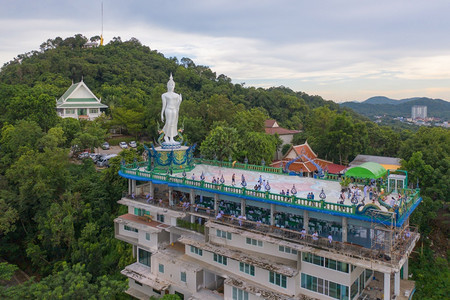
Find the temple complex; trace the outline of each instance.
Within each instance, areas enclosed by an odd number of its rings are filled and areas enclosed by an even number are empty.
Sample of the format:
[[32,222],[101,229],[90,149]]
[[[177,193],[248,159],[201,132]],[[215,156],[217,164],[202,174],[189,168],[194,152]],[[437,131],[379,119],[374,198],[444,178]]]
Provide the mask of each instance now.
[[[147,149],[149,161],[122,164],[119,173],[128,183],[128,189],[118,203],[127,207],[127,213],[114,219],[116,238],[132,245],[135,262],[121,272],[130,279],[127,293],[141,300],[170,293],[179,295],[183,299],[350,299],[408,299],[414,293],[414,282],[408,280],[408,258],[420,236],[416,229],[409,226],[409,217],[422,200],[418,189],[408,189],[407,173],[403,171],[388,172],[380,165],[360,165],[357,170],[350,168],[342,177],[325,171],[319,176],[309,177],[296,173],[286,172],[285,164],[279,167],[200,159],[193,156],[195,146],[181,146],[181,130],[177,130],[177,116],[171,115],[168,139],[163,128],[157,144]],[[181,100],[168,83],[173,112]],[[298,161],[306,151],[289,159]]]

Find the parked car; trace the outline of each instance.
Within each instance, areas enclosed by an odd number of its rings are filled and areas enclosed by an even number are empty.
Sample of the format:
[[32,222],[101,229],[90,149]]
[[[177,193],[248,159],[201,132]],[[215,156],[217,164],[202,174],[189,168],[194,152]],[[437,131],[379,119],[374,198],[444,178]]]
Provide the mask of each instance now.
[[120,142],[119,145],[122,149],[127,149],[128,147],[127,143],[125,142]]
[[89,157],[89,152],[83,152],[78,155],[78,159],[84,159]]
[[102,147],[103,150],[109,150],[110,148],[110,146],[108,142],[104,142],[101,147]]
[[131,141],[129,144],[130,147],[135,148],[137,147],[137,145],[136,141]]
[[89,155],[90,157],[93,161],[95,164],[101,157],[102,159],[103,155],[98,153],[92,153]]
[[109,160],[112,158],[117,156],[117,154],[111,154],[103,156],[96,162],[97,166],[102,167],[109,167]]

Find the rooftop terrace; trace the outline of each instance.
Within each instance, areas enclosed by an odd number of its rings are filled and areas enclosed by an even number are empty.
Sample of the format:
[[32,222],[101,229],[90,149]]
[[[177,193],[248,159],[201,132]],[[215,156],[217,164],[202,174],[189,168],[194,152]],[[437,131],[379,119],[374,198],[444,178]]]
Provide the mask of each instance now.
[[[400,227],[415,208],[421,201],[418,189],[401,189],[402,198],[396,210],[382,200],[386,195],[375,194],[372,200],[366,200],[364,204],[361,197],[357,204],[352,203],[347,197],[341,205],[339,197],[341,190],[340,177],[328,174],[322,179],[294,176],[283,174],[281,169],[277,168],[236,163],[201,160],[196,160],[196,165],[194,169],[184,174],[180,173],[175,173],[171,175],[152,172],[147,170],[148,161],[126,165],[122,165],[119,174],[123,177],[140,181],[151,181],[157,184],[167,184],[174,187],[184,187],[213,192],[226,195],[312,211],[324,212],[329,214],[349,217],[369,221],[374,221],[385,224],[390,223],[390,215],[395,212],[395,226]],[[370,212],[375,210],[382,213],[377,215],[376,221]],[[261,190],[255,190],[254,186],[261,182]],[[312,192],[315,199],[308,199],[307,195]],[[231,182],[233,174],[235,174],[235,183]],[[289,190],[289,195],[281,193]],[[216,183],[212,183],[213,178],[217,179]]]

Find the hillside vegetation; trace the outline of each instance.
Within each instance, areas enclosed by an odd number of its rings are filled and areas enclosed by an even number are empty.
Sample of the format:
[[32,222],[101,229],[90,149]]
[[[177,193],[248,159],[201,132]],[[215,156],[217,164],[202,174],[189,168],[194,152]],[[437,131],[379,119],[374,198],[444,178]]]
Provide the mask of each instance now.
[[[126,211],[116,203],[126,188],[126,181],[117,175],[120,160],[131,162],[140,155],[135,150],[126,150],[110,162],[113,167],[98,173],[89,159],[78,165],[68,159],[70,146],[96,147],[104,141],[110,128],[119,128],[126,134],[155,141],[160,120],[161,97],[171,72],[176,83],[175,91],[183,95],[179,123],[184,126],[184,134],[190,144],[197,143],[200,154],[210,158],[243,160],[247,157],[250,163],[270,162],[281,140],[264,134],[264,119],[276,119],[282,127],[304,130],[295,137],[295,143],[308,142],[319,156],[340,163],[348,163],[359,153],[402,157],[412,183],[419,182],[424,201],[411,217],[411,223],[421,227],[423,249],[411,259],[411,269],[418,286],[417,297],[424,299],[441,299],[449,294],[447,244],[438,241],[446,240],[448,233],[444,231],[450,191],[450,133],[444,128],[422,128],[416,132],[379,126],[351,110],[329,101],[284,87],[255,88],[233,83],[225,74],[218,75],[206,66],[196,65],[190,58],[168,58],[133,39],[124,42],[118,37],[103,47],[84,49],[85,37],[78,35],[73,37],[49,39],[41,45],[41,51],[22,54],[2,67],[0,77],[0,257],[13,264],[0,263],[0,280],[9,279],[16,265],[35,278],[27,283],[9,288],[0,287],[0,298],[10,299],[97,298],[123,298],[126,281],[119,271],[133,261],[131,246],[114,238],[113,219]],[[54,102],[75,82],[83,80],[109,108],[105,115],[92,122],[58,118]],[[437,235],[445,238],[438,240],[432,239]]]

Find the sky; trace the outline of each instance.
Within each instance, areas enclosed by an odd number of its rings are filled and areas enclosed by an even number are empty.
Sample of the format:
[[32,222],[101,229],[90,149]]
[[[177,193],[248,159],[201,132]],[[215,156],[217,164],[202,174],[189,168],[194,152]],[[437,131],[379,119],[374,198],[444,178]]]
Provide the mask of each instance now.
[[[385,96],[396,99],[415,97],[450,99],[450,0],[421,1],[411,0],[403,1],[319,0],[315,1],[293,0],[131,0],[103,0],[103,35],[107,44],[114,37],[120,37],[124,41],[134,37],[147,46],[162,53],[167,57],[190,58],[198,65],[209,66],[217,75],[224,74],[231,78],[234,83],[243,83],[247,86],[263,87],[282,86],[337,102],[350,101],[361,101],[373,96]],[[101,10],[101,0],[79,0],[75,1],[53,0],[0,0],[0,66],[21,54],[35,50],[47,39],[58,37],[66,38],[80,33],[88,38],[100,34],[102,29]]]

